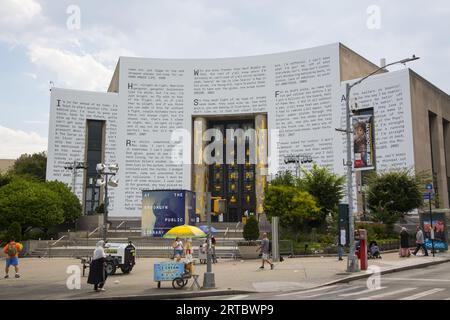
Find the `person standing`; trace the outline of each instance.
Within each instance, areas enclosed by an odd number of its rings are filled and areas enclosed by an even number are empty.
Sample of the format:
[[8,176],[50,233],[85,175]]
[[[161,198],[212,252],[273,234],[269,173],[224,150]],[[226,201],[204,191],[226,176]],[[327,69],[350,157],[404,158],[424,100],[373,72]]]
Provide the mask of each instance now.
[[177,237],[174,242],[173,245],[173,247],[175,251],[175,255],[174,257],[178,263],[180,261],[183,254],[184,249],[183,242]]
[[216,240],[213,234],[211,237],[212,259],[213,263],[217,263],[216,252]]
[[192,239],[186,239],[185,244],[185,256],[193,254],[192,253],[191,247],[192,245]]
[[424,238],[424,234],[420,226],[417,226],[416,241],[416,248],[414,252],[413,253],[415,256],[421,247],[424,251],[425,253],[425,256],[428,256],[428,252],[426,248]]
[[267,233],[263,233],[263,238],[260,247],[256,250],[259,251],[262,253],[262,265],[260,268],[260,269],[264,269],[265,262],[269,263],[271,267],[272,271],[274,269],[274,265],[270,260],[270,242],[267,236]]
[[335,243],[337,247],[338,259],[338,261],[342,261],[343,259],[343,253],[344,249],[342,244],[340,242],[340,236],[338,236],[340,235],[336,236],[336,240]]
[[105,291],[104,286],[106,281],[107,275],[105,265],[105,261],[106,255],[104,249],[105,241],[101,240],[97,242],[96,247],[93,254],[93,259],[90,265],[88,278],[87,283],[94,285],[94,291]]
[[20,278],[19,269],[19,254],[23,248],[23,246],[19,243],[15,242],[15,238],[11,238],[9,243],[4,247],[3,251],[7,256],[6,260],[5,275],[5,279],[9,278],[9,272],[10,266],[14,266],[15,270],[15,278]]
[[409,243],[409,233],[408,233],[406,228],[404,227],[402,227],[400,234],[400,257],[408,257],[410,256]]

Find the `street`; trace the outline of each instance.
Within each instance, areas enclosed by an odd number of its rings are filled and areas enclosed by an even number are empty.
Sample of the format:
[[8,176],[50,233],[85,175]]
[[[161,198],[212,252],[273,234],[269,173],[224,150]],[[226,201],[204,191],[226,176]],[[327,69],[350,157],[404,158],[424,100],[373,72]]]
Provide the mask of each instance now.
[[444,263],[437,265],[424,268],[392,273],[385,275],[381,275],[379,288],[373,289],[368,289],[367,283],[367,279],[358,280],[344,284],[338,284],[306,290],[301,290],[290,292],[277,292],[236,295],[225,297],[208,297],[207,300],[450,300],[450,263]]

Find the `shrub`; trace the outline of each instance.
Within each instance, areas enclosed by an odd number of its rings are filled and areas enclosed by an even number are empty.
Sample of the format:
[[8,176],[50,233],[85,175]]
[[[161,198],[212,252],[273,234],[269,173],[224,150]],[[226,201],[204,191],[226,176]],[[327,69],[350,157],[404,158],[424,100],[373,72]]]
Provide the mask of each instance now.
[[244,227],[243,232],[243,236],[245,240],[249,241],[253,240],[257,240],[259,237],[259,227],[258,222],[254,216],[251,216],[247,221]]

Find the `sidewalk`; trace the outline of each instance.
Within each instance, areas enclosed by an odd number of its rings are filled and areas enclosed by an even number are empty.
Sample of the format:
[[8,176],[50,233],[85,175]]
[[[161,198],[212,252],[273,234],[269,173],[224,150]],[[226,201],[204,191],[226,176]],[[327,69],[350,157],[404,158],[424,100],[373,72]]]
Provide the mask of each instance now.
[[[191,291],[186,289],[180,290],[173,289],[170,282],[163,282],[160,290],[153,280],[153,263],[157,261],[168,261],[164,259],[143,258],[137,260],[137,265],[129,275],[122,275],[119,269],[117,274],[108,278],[105,292],[98,293],[93,291],[92,286],[87,284],[87,276],[81,278],[81,290],[67,290],[66,282],[69,276],[66,272],[68,265],[81,266],[79,260],[62,258],[41,259],[35,258],[21,259],[21,279],[3,279],[3,272],[0,281],[0,299],[84,299],[107,298],[142,298],[155,299],[168,298],[175,299],[185,295],[196,296],[231,294],[236,294],[242,292],[265,292],[299,290],[337,282],[349,281],[349,277],[368,277],[366,272],[351,274],[346,273],[346,260],[339,261],[334,257],[311,257],[309,258],[286,258],[283,262],[277,263],[273,271],[267,266],[265,270],[259,270],[260,260],[222,260],[213,265],[217,290],[201,290]],[[450,254],[436,254],[436,257],[412,256],[408,258],[400,258],[397,253],[384,253],[383,259],[369,260],[369,265],[378,265],[382,273],[395,271],[404,268],[418,268],[433,264],[450,261]],[[195,265],[195,273],[200,275],[198,283],[202,284],[203,274],[206,270],[206,265]]]

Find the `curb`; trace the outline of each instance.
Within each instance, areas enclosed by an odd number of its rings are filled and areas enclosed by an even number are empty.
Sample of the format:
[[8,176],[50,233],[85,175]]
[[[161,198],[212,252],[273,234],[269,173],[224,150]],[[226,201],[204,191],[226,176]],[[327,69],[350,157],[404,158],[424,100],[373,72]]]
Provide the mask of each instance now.
[[[394,267],[380,271],[381,275],[409,270],[436,265],[444,263],[450,262],[450,258],[446,258],[438,261],[433,261],[425,262],[418,264],[398,267]],[[334,280],[318,286],[317,287],[329,286],[334,284],[345,283],[370,277],[374,273],[362,273],[364,274],[353,275],[342,279]]]
[[153,300],[176,299],[199,298],[203,297],[216,296],[223,296],[230,295],[247,294],[256,293],[255,291],[241,290],[237,290],[232,289],[228,290],[202,290],[183,293],[154,294],[134,295],[123,296],[103,297],[99,298],[79,299],[74,300]]

